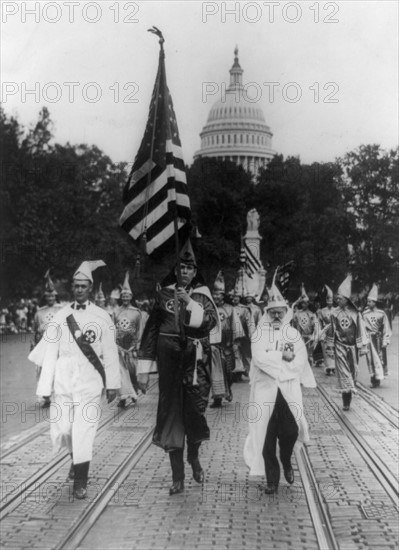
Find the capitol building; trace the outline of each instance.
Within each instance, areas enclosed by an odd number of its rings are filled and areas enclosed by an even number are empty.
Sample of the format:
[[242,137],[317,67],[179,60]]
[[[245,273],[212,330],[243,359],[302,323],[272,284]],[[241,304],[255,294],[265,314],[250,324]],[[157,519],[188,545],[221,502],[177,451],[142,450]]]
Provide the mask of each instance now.
[[242,82],[243,70],[238,61],[238,51],[236,47],[233,66],[230,70],[230,83],[225,93],[211,108],[207,121],[200,134],[201,140],[201,148],[194,154],[194,159],[205,157],[212,157],[231,161],[243,166],[247,170],[256,175],[260,167],[265,167],[275,153],[272,149],[272,132],[267,124],[262,110],[259,105],[250,98],[245,85]]

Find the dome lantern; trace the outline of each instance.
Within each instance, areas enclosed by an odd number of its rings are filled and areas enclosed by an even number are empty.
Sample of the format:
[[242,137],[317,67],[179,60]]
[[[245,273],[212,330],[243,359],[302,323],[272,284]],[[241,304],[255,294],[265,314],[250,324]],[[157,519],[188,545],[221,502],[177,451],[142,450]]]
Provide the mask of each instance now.
[[230,85],[228,89],[229,91],[243,88],[242,82],[242,78],[243,70],[239,64],[238,55],[238,49],[237,45],[234,51],[235,56],[233,65],[229,72],[230,74]]

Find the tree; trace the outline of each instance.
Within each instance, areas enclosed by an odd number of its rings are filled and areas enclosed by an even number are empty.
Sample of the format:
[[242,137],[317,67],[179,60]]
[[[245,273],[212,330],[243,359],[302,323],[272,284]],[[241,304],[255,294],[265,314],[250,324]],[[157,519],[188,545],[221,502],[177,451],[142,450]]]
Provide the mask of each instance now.
[[101,258],[105,260],[110,269],[109,276],[111,285],[122,280],[124,268],[135,265],[136,247],[119,231],[118,221],[122,208],[122,188],[127,176],[125,164],[114,165],[111,160],[95,146],[81,145],[77,146],[52,144],[52,124],[48,111],[44,108],[32,130],[26,132],[13,117],[9,118],[1,110],[0,123],[1,146],[4,160],[1,195],[3,212],[2,237],[3,258],[1,296],[28,296],[41,283],[45,271],[51,267],[54,279],[68,282],[73,271],[82,260]]
[[296,267],[291,285],[291,298],[295,298],[301,281],[309,288],[318,289],[324,284],[335,285],[346,269],[346,240],[350,222],[334,180],[339,172],[339,167],[334,163],[302,165],[298,158],[289,157],[285,160],[281,155],[276,155],[269,164],[259,175],[255,193],[256,204],[261,218],[260,232],[262,236],[263,263],[275,267],[294,259]]
[[393,290],[395,273],[394,261],[399,259],[399,249],[397,236],[399,228],[399,176],[398,170],[399,156],[399,148],[385,151],[378,145],[363,145],[338,160],[342,170],[341,174],[336,181],[348,211],[355,221],[350,238],[350,243],[353,248],[353,269],[359,281],[365,286],[375,282],[380,284],[386,290]]
[[240,236],[246,231],[246,217],[248,210],[255,207],[260,215],[261,255],[262,264],[268,269],[270,279],[276,266],[294,259],[296,266],[293,282],[292,298],[303,280],[310,288],[317,289],[325,283],[335,286],[347,270],[347,242],[352,224],[334,180],[341,171],[336,163],[301,165],[299,158],[289,157],[285,160],[281,155],[276,155],[258,177],[256,186],[251,182],[250,175],[235,164],[214,159],[198,159],[188,171],[188,178],[194,218],[203,237],[198,244],[201,265],[211,281],[218,269],[224,268],[227,274],[228,287],[232,285],[239,263]]
[[208,281],[213,280],[218,270],[222,268],[226,271],[228,283],[231,286],[239,265],[240,236],[245,232],[245,223],[247,211],[253,207],[254,184],[251,179],[251,175],[242,168],[234,163],[211,158],[196,159],[187,172],[188,184],[194,223],[197,227],[202,237],[197,243],[196,249],[201,268]]

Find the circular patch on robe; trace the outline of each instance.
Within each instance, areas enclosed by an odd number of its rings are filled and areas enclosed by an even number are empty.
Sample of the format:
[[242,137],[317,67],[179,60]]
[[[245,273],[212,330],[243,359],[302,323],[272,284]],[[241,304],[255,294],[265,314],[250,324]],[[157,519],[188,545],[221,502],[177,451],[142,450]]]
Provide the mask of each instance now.
[[349,328],[350,324],[350,323],[349,319],[345,318],[341,318],[339,322],[340,322],[340,326],[344,329],[345,329]]
[[377,320],[375,316],[371,316],[370,318],[370,322],[373,327],[376,328],[377,328]]
[[165,306],[166,310],[172,313],[174,313],[175,307],[175,300],[173,299],[169,299],[165,304]]
[[310,322],[308,317],[300,317],[300,323],[302,326],[306,326],[309,325],[309,321]]
[[122,319],[118,321],[118,327],[124,330],[128,329],[130,325],[130,321],[126,318],[122,318]]
[[226,318],[226,316],[224,312],[219,311],[219,317],[221,322],[223,322]]
[[96,338],[96,334],[95,331],[91,330],[87,330],[84,334],[84,337],[85,341],[91,344],[91,343],[95,342]]
[[55,315],[51,312],[50,312],[46,314],[45,319],[48,322],[52,320],[54,316]]

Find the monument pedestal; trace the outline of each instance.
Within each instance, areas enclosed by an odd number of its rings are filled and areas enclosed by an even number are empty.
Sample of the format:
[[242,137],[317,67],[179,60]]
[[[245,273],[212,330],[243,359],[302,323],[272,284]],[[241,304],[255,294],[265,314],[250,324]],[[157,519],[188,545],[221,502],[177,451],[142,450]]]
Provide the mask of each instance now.
[[260,259],[260,242],[262,238],[258,232],[259,224],[259,215],[255,209],[253,209],[247,213],[247,231],[243,239],[245,247],[249,250],[251,255],[260,267],[250,276],[245,272],[242,274],[244,295],[249,294],[253,295],[257,301],[261,298],[264,288],[266,280],[266,272]]

